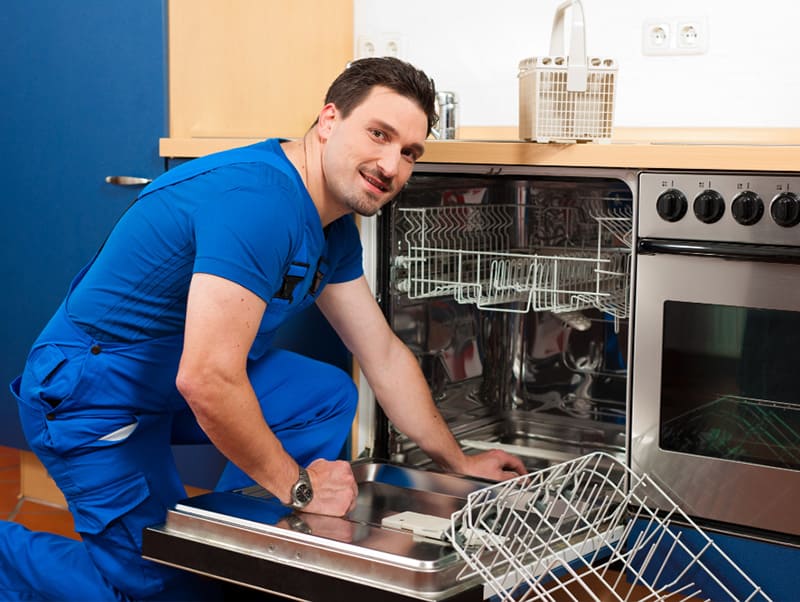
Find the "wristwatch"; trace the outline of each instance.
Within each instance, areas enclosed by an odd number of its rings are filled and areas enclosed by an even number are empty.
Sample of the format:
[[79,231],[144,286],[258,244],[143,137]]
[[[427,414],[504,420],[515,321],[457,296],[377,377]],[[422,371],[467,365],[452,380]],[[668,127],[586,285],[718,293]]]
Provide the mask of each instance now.
[[313,500],[313,492],[311,482],[308,473],[303,467],[299,467],[299,477],[292,487],[290,493],[291,497],[290,504],[293,508],[301,509],[307,506]]

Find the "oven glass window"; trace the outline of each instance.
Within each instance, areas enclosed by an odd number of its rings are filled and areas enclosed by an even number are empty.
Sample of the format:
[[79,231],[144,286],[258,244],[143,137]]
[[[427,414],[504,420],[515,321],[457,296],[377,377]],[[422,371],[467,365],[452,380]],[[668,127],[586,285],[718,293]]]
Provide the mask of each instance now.
[[800,470],[800,312],[796,312],[670,301],[664,303],[660,432],[660,445],[662,449],[698,455]]

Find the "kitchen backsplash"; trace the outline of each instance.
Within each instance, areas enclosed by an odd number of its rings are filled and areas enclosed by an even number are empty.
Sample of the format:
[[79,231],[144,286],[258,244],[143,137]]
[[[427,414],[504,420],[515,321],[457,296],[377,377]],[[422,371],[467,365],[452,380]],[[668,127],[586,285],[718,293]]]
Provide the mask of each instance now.
[[[765,0],[732,5],[725,0],[582,0],[586,19],[586,54],[616,59],[619,69],[614,125],[630,127],[800,127],[800,114],[795,107],[800,92],[800,74],[793,49],[800,8],[794,0]],[[459,121],[462,126],[516,126],[518,118],[517,74],[519,61],[529,56],[548,56],[553,18],[560,0],[402,0],[354,0],[354,49],[358,55],[360,37],[395,40],[399,55],[425,69],[436,81],[439,89],[457,91],[459,98]],[[646,21],[663,20],[667,24],[702,18],[707,22],[707,52],[697,55],[647,56],[643,54],[643,29]]]

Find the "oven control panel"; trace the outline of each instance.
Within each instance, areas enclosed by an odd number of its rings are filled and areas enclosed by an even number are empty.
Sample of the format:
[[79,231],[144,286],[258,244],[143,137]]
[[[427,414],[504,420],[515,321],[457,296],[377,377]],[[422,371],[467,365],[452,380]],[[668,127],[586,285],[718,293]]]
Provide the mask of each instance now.
[[783,175],[758,173],[642,172],[639,177],[638,214],[637,232],[639,237],[777,245],[800,246],[800,174]]

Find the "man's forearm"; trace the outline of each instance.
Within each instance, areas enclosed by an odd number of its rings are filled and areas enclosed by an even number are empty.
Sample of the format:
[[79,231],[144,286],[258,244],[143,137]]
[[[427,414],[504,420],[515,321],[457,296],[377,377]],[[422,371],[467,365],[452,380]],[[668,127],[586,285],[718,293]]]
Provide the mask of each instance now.
[[297,464],[286,452],[265,421],[255,394],[249,382],[243,383],[227,383],[204,387],[202,392],[192,392],[189,387],[184,387],[184,394],[201,427],[218,450],[257,482],[286,503],[289,498],[289,491],[298,474]]
[[391,351],[390,355],[376,374],[366,375],[388,417],[398,429],[409,437],[442,468],[455,472],[464,472],[464,455],[441,414],[436,407],[431,395],[430,389],[416,360],[407,347],[397,340]]

